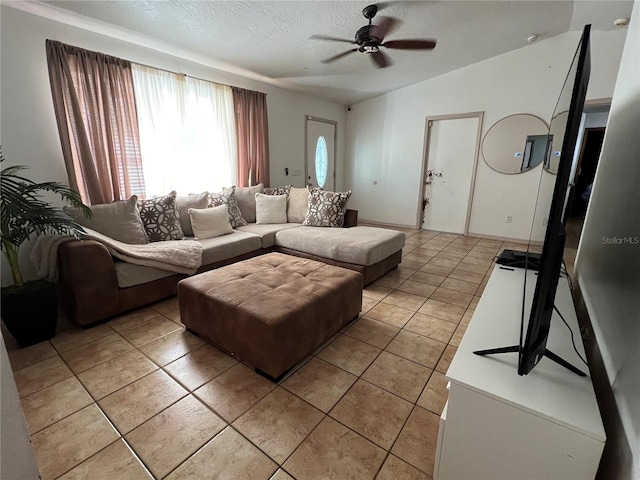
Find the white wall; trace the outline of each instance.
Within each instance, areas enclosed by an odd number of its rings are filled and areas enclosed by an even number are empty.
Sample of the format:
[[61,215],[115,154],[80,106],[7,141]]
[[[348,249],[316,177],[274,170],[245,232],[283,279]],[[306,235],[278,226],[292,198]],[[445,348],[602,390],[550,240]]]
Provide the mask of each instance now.
[[[353,190],[351,207],[359,209],[359,218],[390,224],[415,226],[418,211],[424,143],[425,119],[429,116],[484,111],[483,135],[499,119],[515,113],[530,113],[549,121],[580,37],[580,32],[569,32],[355,105],[347,115],[347,160],[344,186]],[[542,171],[542,167],[517,175],[504,175],[489,169],[480,156],[469,233],[528,240],[534,212],[534,201],[542,174],[550,197],[554,177]],[[611,97],[623,44],[625,32],[621,31],[592,32],[592,72],[588,95],[590,99]],[[504,223],[507,216],[513,216],[513,223]],[[543,231],[541,217],[537,230]]]
[[628,444],[632,459],[619,458],[615,463],[621,468],[629,467],[616,478],[640,479],[640,385],[638,368],[640,364],[640,158],[640,10],[640,0],[636,0],[626,41],[613,97],[605,136],[575,264],[575,274],[586,305],[619,412],[623,430],[615,433],[619,438],[607,440],[620,444]]
[[[45,40],[51,39],[116,56],[136,62],[187,74],[225,84],[234,85],[267,93],[269,135],[271,186],[278,186],[293,183],[297,186],[305,186],[304,177],[285,177],[284,169],[305,168],[305,153],[304,132],[306,115],[338,121],[337,165],[336,174],[338,190],[342,188],[346,123],[346,112],[343,106],[207,67],[170,55],[121,40],[17,10],[3,5],[1,9],[1,104],[0,123],[2,127],[0,139],[7,164],[23,164],[30,168],[28,176],[36,181],[67,181],[53,108],[46,61]],[[34,277],[31,262],[25,259],[22,263],[27,277]],[[6,285],[10,278],[3,257],[2,284]],[[24,260],[28,246],[22,254]]]
[[29,432],[15,382],[2,332],[0,334],[0,459],[0,477],[5,479],[35,480],[40,478],[35,453],[31,444]]

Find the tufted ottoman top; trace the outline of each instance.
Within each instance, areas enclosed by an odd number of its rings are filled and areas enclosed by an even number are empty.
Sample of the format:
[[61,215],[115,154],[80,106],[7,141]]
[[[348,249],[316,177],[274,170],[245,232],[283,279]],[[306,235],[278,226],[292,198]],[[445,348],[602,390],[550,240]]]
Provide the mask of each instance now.
[[363,278],[359,273],[313,260],[277,253],[269,253],[182,280],[178,285],[178,291],[181,320],[187,328],[200,334],[274,378],[280,375],[328,338],[347,322],[357,316],[361,309]]

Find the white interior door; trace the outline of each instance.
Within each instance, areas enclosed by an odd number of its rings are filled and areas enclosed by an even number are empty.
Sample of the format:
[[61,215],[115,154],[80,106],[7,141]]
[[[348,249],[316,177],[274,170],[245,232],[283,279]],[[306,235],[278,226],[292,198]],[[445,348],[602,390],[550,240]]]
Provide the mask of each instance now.
[[430,121],[427,129],[428,143],[424,191],[425,202],[423,228],[433,230],[455,233],[465,233],[467,226],[473,180],[477,153],[480,117],[453,118]]
[[306,183],[330,191],[335,190],[335,145],[336,125],[334,122],[316,119],[307,116],[306,127]]

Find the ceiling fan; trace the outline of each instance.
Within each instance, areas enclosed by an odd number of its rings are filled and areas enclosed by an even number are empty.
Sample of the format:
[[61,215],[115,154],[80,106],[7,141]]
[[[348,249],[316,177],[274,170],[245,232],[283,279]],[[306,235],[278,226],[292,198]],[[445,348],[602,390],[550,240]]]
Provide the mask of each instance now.
[[436,41],[432,39],[415,39],[393,40],[384,42],[384,38],[401,22],[393,17],[380,17],[380,22],[376,25],[372,24],[372,20],[378,11],[378,5],[373,4],[364,8],[362,12],[364,17],[369,20],[368,24],[358,29],[355,35],[355,41],[323,35],[312,35],[311,38],[316,39],[350,43],[359,46],[323,60],[322,63],[330,63],[352,53],[357,51],[363,53],[368,54],[376,66],[380,68],[384,68],[392,64],[391,59],[379,48],[383,47],[393,49],[416,50],[430,50],[436,47]]

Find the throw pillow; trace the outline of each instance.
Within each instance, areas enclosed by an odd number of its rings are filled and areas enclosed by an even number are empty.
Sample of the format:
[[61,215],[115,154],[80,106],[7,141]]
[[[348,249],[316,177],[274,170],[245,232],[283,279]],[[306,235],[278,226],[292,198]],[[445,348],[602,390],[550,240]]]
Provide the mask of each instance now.
[[180,240],[185,238],[180,223],[178,211],[176,207],[176,192],[173,191],[166,195],[161,197],[154,197],[150,199],[138,201],[138,206],[143,225],[150,242],[154,242],[170,240]]
[[227,205],[230,223],[232,228],[248,225],[244,219],[238,205],[235,195],[235,187],[230,188],[223,188],[223,192],[213,193],[209,193],[209,207],[224,205]]
[[309,208],[309,190],[306,188],[302,188],[292,187],[290,190],[288,200],[288,207],[287,214],[289,223],[302,223],[304,220]]
[[133,244],[144,244],[148,242],[147,236],[144,229],[137,206],[137,195],[125,200],[117,201],[110,204],[104,204],[94,205],[90,207],[94,217],[89,219],[84,216],[81,210],[71,206],[67,205],[63,207],[64,212],[68,214],[74,221],[83,226],[96,231],[113,239],[124,243]]
[[204,192],[200,194],[191,194],[187,196],[176,196],[176,206],[178,210],[181,228],[185,236],[193,236],[193,232],[191,224],[191,220],[189,214],[189,208],[200,209],[208,208],[209,196],[208,192]]
[[316,188],[309,188],[309,208],[302,225],[322,227],[343,227],[347,202],[351,194],[351,191],[345,192],[335,192],[323,191]]
[[220,205],[220,206],[202,209],[195,209],[191,208],[188,210],[194,234],[196,238],[212,238],[234,232],[229,222],[229,217],[227,205]]
[[291,189],[292,185],[286,185],[285,187],[281,187],[267,188],[264,189],[264,194],[269,195],[287,195],[287,198]]
[[261,183],[257,185],[249,187],[235,187],[235,194],[243,219],[249,223],[254,223],[256,220],[256,206],[255,193],[262,193],[264,189],[264,185]]
[[255,194],[256,206],[256,224],[276,224],[287,223],[287,195],[269,195],[258,193]]

